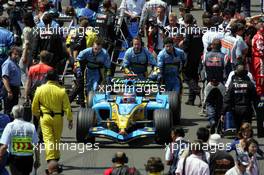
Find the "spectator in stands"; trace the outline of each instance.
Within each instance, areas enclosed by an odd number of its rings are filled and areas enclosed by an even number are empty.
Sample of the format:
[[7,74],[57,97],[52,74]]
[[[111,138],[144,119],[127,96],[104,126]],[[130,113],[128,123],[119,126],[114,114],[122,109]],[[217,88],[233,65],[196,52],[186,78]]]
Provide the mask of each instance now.
[[4,113],[9,115],[13,107],[14,106],[18,104],[20,90],[21,78],[21,71],[18,65],[19,60],[21,57],[22,52],[21,48],[20,48],[16,46],[12,47],[9,53],[9,58],[3,63],[2,68],[2,78],[4,85],[4,95],[5,93],[4,100]]
[[161,174],[164,169],[164,164],[163,164],[161,159],[158,157],[150,157],[147,162],[147,164],[145,164],[145,169],[148,174],[149,175],[161,175]]
[[128,158],[124,152],[117,152],[112,159],[113,165],[113,167],[109,168],[104,171],[104,175],[121,175],[130,173],[132,175],[140,175],[139,171],[135,168],[134,167],[130,168],[126,165],[128,162]]

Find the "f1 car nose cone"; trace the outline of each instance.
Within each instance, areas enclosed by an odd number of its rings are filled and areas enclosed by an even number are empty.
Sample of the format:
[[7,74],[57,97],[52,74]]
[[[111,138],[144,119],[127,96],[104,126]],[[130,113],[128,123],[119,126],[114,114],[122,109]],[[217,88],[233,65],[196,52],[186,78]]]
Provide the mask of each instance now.
[[127,134],[125,130],[123,129],[122,128],[119,132],[119,134],[124,135],[126,135]]

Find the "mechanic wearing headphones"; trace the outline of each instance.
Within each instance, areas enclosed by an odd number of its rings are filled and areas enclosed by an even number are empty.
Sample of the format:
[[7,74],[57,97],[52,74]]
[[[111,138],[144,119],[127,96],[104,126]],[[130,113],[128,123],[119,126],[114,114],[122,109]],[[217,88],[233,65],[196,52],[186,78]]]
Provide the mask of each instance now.
[[128,158],[124,152],[117,152],[112,159],[113,165],[114,163],[113,167],[109,168],[106,171],[105,169],[104,175],[112,175],[127,174],[136,175],[140,175],[139,171],[135,168],[130,168],[126,165],[124,165],[128,163]]
[[133,44],[133,47],[129,48],[126,52],[124,58],[122,67],[124,71],[125,74],[136,74],[141,78],[146,78],[147,76],[147,67],[149,64],[153,66],[154,66],[154,71],[158,70],[157,69],[156,67],[157,65],[156,61],[153,56],[147,49],[143,47],[143,43],[141,38],[140,37],[136,37],[132,40]]
[[4,113],[9,115],[13,107],[14,106],[18,104],[20,90],[21,78],[21,72],[18,63],[20,59],[22,52],[21,48],[15,46],[14,45],[9,52],[9,58],[3,63],[2,68],[2,78],[4,86],[3,90],[4,96]]

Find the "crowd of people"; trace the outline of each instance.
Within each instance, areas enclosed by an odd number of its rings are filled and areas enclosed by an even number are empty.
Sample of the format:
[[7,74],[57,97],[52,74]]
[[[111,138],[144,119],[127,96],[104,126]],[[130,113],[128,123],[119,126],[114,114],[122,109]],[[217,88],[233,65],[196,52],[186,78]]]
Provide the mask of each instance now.
[[[89,98],[90,92],[98,90],[99,84],[110,84],[118,64],[125,74],[135,74],[140,78],[150,78],[165,86],[166,91],[175,91],[182,96],[183,83],[187,83],[189,90],[188,99],[184,104],[193,106],[197,96],[201,98],[201,114],[205,114],[208,118],[208,127],[197,130],[197,140],[190,143],[184,136],[183,128],[172,128],[171,135],[173,141],[167,149],[165,159],[170,168],[169,174],[179,175],[184,174],[246,174],[259,175],[260,171],[256,157],[257,153],[264,156],[257,141],[253,138],[252,119],[258,112],[258,103],[264,94],[264,17],[260,15],[254,18],[250,18],[250,0],[243,1],[243,13],[241,13],[241,1],[214,1],[206,0],[200,3],[204,9],[202,17],[202,26],[197,25],[197,21],[191,13],[193,8],[192,1],[176,2],[184,5],[179,7],[179,15],[169,8],[172,2],[168,2],[160,0],[122,0],[120,6],[113,0],[93,0],[83,1],[72,0],[64,12],[60,1],[37,0],[25,5],[32,7],[33,12],[23,12],[21,2],[8,1],[5,5],[1,4],[6,10],[8,17],[4,15],[0,16],[0,34],[1,98],[4,108],[0,124],[2,129],[1,145],[0,150],[1,174],[8,174],[4,167],[8,156],[11,174],[30,174],[33,167],[38,168],[40,164],[38,148],[43,141],[46,147],[46,158],[48,165],[47,174],[57,173],[62,170],[58,162],[61,158],[60,151],[54,146],[60,143],[63,126],[63,115],[67,116],[69,130],[73,127],[71,104],[76,98],[80,107],[91,107],[86,102]],[[124,166],[129,161],[124,152],[118,152],[113,159],[114,166],[104,172],[106,174],[139,174],[138,170]],[[218,127],[220,122],[227,123],[232,123],[238,137],[224,150],[220,148],[222,129]],[[61,82],[59,75],[65,75],[68,66],[72,69],[76,79],[73,90],[68,94]],[[146,171],[150,174],[159,174],[165,169],[160,157],[151,157],[146,164]],[[24,97],[25,101],[32,103],[33,124],[23,120],[27,110],[25,106],[19,104],[19,97]],[[63,19],[63,14],[72,21],[68,27]],[[236,150],[235,160],[227,151]],[[206,144],[210,145],[206,151],[202,147]],[[20,92],[21,87],[25,88],[24,94]],[[153,67],[150,73],[148,66]],[[202,88],[198,85],[202,81]],[[263,0],[261,9],[263,13]]]

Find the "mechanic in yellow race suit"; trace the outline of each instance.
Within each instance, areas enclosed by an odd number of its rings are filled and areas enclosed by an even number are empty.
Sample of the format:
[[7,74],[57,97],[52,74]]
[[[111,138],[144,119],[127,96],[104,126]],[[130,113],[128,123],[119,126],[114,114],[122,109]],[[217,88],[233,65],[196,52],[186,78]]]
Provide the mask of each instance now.
[[[0,148],[0,162],[2,162],[5,154],[8,148],[9,156],[9,165],[11,174],[16,175],[21,175],[19,174],[28,175],[31,173],[33,166],[33,160],[34,162],[33,156],[35,152],[35,157],[34,168],[38,168],[40,164],[39,155],[38,138],[37,133],[35,127],[32,123],[27,122],[23,120],[24,111],[24,107],[21,105],[15,105],[12,109],[12,113],[14,117],[14,122],[8,123],[3,132],[0,143],[2,144]],[[1,175],[7,175],[5,173],[3,174],[1,171]]]
[[32,104],[32,110],[33,116],[40,117],[40,124],[43,134],[43,138],[45,146],[46,158],[47,162],[52,160],[59,161],[60,157],[60,152],[59,147],[60,139],[62,134],[63,126],[63,117],[65,112],[67,117],[68,123],[68,128],[71,129],[73,124],[72,119],[72,113],[70,104],[68,96],[66,92],[65,88],[61,87],[58,82],[59,79],[56,71],[52,70],[47,73],[47,83],[37,88]]

